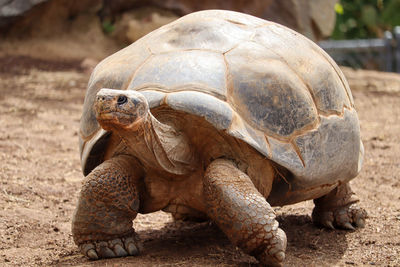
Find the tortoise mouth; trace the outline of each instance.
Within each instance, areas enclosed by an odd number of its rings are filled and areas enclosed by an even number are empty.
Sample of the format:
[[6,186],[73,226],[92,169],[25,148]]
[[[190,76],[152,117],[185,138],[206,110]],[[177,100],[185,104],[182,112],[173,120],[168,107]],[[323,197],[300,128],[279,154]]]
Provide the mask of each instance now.
[[123,117],[130,117],[134,116],[134,114],[122,111],[116,110],[103,110],[101,111],[97,111],[96,116],[99,119],[109,119]]
[[97,120],[100,124],[108,122],[108,123],[123,124],[123,125],[130,124],[136,120],[136,116],[134,114],[121,111],[112,110],[109,110],[105,111],[100,111],[96,112],[96,118]]

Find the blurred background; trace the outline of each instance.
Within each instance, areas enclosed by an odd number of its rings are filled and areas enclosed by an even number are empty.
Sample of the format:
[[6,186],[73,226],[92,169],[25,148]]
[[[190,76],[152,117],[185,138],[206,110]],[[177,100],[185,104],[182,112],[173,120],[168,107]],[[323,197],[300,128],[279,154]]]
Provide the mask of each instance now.
[[202,1],[186,0],[36,0],[0,0],[0,55],[15,55],[54,59],[85,60],[85,65],[89,65],[133,42],[147,33],[185,14],[204,9],[228,9],[246,13],[283,24],[301,33],[320,44],[339,64],[357,68],[400,72],[400,27],[395,27],[400,25],[400,0],[246,0],[206,0]]

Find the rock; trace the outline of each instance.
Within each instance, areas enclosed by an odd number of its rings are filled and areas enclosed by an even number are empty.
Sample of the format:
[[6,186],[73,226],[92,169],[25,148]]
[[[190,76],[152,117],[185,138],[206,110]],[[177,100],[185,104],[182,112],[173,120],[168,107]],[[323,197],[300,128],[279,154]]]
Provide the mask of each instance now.
[[313,28],[313,24],[314,25],[319,28],[313,31],[316,35],[316,39],[322,39],[330,36],[334,28],[336,20],[336,14],[333,10],[335,5],[337,1],[335,0],[329,0],[327,1],[312,1],[312,4],[310,4],[310,17],[311,21],[307,26]]
[[21,15],[32,8],[34,6],[43,2],[48,1],[46,0],[0,0],[0,27],[3,27],[12,22],[16,17]]
[[68,30],[65,26],[80,14],[85,13],[91,13],[94,15],[101,7],[101,0],[81,0],[77,1],[65,0],[12,0],[8,1],[4,0],[0,0],[0,32],[12,33],[16,33],[20,36],[26,37],[26,35],[43,36],[48,36]]
[[[103,22],[115,23],[122,13],[145,6],[174,12],[177,17],[196,11],[207,9],[226,9],[246,13],[283,24],[299,32],[316,41],[328,37],[332,31],[335,23],[335,15],[334,6],[337,0],[321,0],[317,1],[301,0],[250,0],[246,1],[230,0],[205,0],[201,1],[187,0],[84,0],[77,1],[64,0],[0,0],[0,28],[7,29],[11,27],[11,31],[24,29],[23,36],[26,31],[45,34],[63,31],[62,25],[67,21],[83,12],[89,12],[94,14],[93,9],[100,10],[98,14]],[[131,40],[143,35],[170,21],[169,19],[163,19],[163,13],[160,20],[150,13],[152,25],[144,23],[145,27],[138,29],[137,25],[144,21],[138,20],[128,27],[135,30],[127,34]],[[18,26],[13,28],[15,20]]]
[[38,5],[34,6],[5,27],[0,28],[0,57],[11,56],[15,57],[23,56],[46,60],[56,61],[72,60],[76,61],[78,66],[83,59],[88,57],[99,60],[121,49],[121,45],[111,38],[103,33],[99,18],[96,14],[101,7],[102,0],[49,0]]
[[317,41],[329,36],[334,28],[335,20],[335,15],[334,6],[337,0],[322,0],[318,1],[300,0],[287,0],[283,1],[277,0],[250,0],[246,1],[228,0],[205,0],[201,1],[185,0],[138,0],[134,1],[130,0],[103,0],[103,9],[99,12],[102,20],[114,21],[118,14],[130,9],[136,9],[143,6],[151,6],[172,11],[181,16],[192,12],[207,9],[224,9],[237,11],[249,14],[280,23],[298,31],[310,38]]
[[[0,39],[8,41],[0,42],[0,55],[9,54],[31,56],[42,58],[72,58],[81,60],[87,57],[98,59],[102,58],[131,43],[151,31],[185,14],[199,10],[216,8],[233,10],[251,14],[269,20],[275,21],[290,27],[315,40],[319,40],[329,34],[334,24],[334,3],[338,0],[322,0],[318,1],[298,0],[251,0],[247,1],[231,0],[207,0],[201,1],[183,0],[67,0],[0,0]],[[104,33],[105,23],[111,23],[107,34]]]
[[123,43],[127,45],[135,41],[150,32],[158,28],[179,18],[176,14],[163,10],[155,8],[139,8],[124,13],[120,19],[115,22],[115,31],[110,35],[120,43]]

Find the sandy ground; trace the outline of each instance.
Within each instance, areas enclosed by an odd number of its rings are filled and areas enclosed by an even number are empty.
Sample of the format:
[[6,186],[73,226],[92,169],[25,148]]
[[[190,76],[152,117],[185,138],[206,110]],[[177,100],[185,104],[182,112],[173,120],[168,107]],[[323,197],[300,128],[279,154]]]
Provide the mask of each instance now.
[[[0,266],[47,266],[51,265],[72,266],[256,266],[256,261],[235,248],[214,225],[207,223],[175,223],[168,214],[162,212],[146,215],[139,215],[133,224],[145,245],[141,256],[91,262],[81,256],[71,238],[70,225],[72,215],[83,176],[80,169],[77,132],[88,75],[80,71],[79,62],[67,62],[35,61],[25,57],[19,58],[1,57],[0,63]],[[353,92],[361,123],[362,137],[366,150],[364,167],[360,175],[352,182],[354,190],[361,199],[360,204],[370,213],[365,228],[351,232],[340,230],[335,231],[317,228],[312,225],[310,216],[313,205],[311,201],[276,209],[281,227],[287,232],[288,240],[286,266],[356,266],[365,265],[388,266],[400,266],[400,92],[391,90],[365,90],[361,88]]]

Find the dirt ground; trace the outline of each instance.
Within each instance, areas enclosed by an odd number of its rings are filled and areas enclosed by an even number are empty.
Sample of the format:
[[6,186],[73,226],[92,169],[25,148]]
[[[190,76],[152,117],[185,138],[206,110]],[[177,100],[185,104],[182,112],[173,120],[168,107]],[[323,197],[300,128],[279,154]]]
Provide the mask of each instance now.
[[[7,266],[163,266],[256,266],[257,262],[234,247],[214,225],[206,223],[173,222],[169,214],[161,212],[139,216],[133,223],[144,244],[141,256],[91,262],[82,256],[73,242],[70,229],[71,219],[83,176],[80,169],[78,150],[78,127],[86,85],[89,74],[82,72],[80,62],[40,61],[27,57],[8,57],[0,57],[0,242],[0,266]],[[285,266],[356,266],[365,265],[388,266],[400,266],[400,91],[380,89],[365,90],[358,88],[353,92],[361,123],[362,138],[365,146],[365,163],[359,177],[352,181],[353,188],[361,200],[360,204],[368,211],[369,215],[365,228],[353,231],[319,229],[313,226],[310,216],[313,205],[311,201],[276,209],[281,226],[289,238]]]

